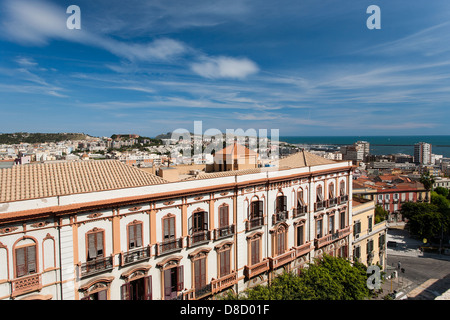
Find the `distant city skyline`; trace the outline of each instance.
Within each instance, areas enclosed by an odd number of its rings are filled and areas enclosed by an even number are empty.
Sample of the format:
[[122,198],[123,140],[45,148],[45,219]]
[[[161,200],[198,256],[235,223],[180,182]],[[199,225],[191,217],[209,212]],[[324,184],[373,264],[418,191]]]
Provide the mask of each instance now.
[[[115,133],[128,132],[151,137],[180,128],[193,130],[194,121],[203,121],[204,129],[216,128],[224,132],[228,128],[279,129],[279,136],[379,136],[446,135],[450,110],[450,44],[449,2],[444,0],[402,3],[377,0],[352,1],[348,0],[301,1],[203,0],[182,1],[174,0],[129,1],[101,0],[92,1],[0,0],[0,92],[1,132],[82,132],[95,136],[109,136]],[[67,8],[74,3],[81,9],[81,30],[67,29]],[[370,15],[365,12],[371,4],[381,8],[381,30],[369,30],[365,24]]]

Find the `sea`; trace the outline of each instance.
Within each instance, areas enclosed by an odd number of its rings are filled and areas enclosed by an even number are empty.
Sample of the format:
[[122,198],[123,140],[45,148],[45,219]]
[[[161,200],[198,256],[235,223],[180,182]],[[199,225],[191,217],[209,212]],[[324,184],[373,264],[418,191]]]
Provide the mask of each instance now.
[[443,157],[450,158],[450,135],[430,135],[428,136],[289,136],[279,137],[279,141],[297,145],[312,145],[335,146],[350,145],[358,141],[366,141],[370,143],[370,153],[374,155],[386,155],[400,153],[411,155],[414,155],[414,144],[421,142],[425,142],[432,145],[432,153],[438,155],[443,155]]

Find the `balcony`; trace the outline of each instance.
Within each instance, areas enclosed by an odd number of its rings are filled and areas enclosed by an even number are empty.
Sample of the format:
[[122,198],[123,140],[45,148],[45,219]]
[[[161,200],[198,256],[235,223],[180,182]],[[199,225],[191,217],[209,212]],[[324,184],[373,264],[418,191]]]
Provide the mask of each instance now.
[[248,231],[261,227],[264,223],[264,217],[258,217],[246,221],[246,231]]
[[42,288],[41,275],[42,274],[34,274],[30,275],[11,280],[12,293],[12,297],[13,297],[26,293],[39,290]]
[[270,260],[266,259],[260,262],[255,264],[251,266],[246,265],[244,268],[244,275],[245,275],[247,279],[249,279],[260,274],[269,270],[269,261]]
[[123,266],[144,260],[149,259],[150,257],[150,247],[148,246],[146,247],[137,249],[123,253],[121,253],[121,266]]
[[317,249],[326,245],[334,241],[345,237],[350,234],[351,230],[351,226],[348,226],[344,228],[336,231],[336,232],[329,234],[326,235],[320,238],[314,240],[315,245],[316,249]]
[[230,225],[214,229],[214,240],[218,240],[223,238],[231,236],[234,234],[235,226],[233,223],[232,225]]
[[212,279],[211,284],[212,295],[213,294],[222,291],[227,288],[237,283],[237,272],[233,272],[229,274],[222,277],[218,279]]
[[158,256],[168,253],[180,250],[183,248],[183,238],[178,238],[176,239],[169,240],[159,243],[157,243],[155,249],[155,255]]
[[275,224],[284,221],[288,219],[288,211],[282,211],[275,213],[272,217],[272,223]]
[[318,211],[324,209],[326,206],[326,202],[325,200],[323,201],[317,201],[314,205],[314,211]]
[[327,206],[328,208],[334,206],[338,204],[338,198],[334,197],[336,198],[332,198],[327,201],[329,203],[327,203],[328,205]]
[[338,199],[340,200],[338,200],[338,204],[340,204],[344,203],[348,201],[348,195],[342,195],[344,196],[340,196]]
[[269,266],[271,270],[273,270],[290,262],[296,258],[296,252],[293,248],[292,250],[286,252],[275,257],[269,257]]
[[102,257],[91,260],[81,264],[80,267],[80,277],[84,277],[103,272],[112,270],[113,268],[113,256],[108,256],[110,257]]
[[308,242],[304,244],[297,247],[294,247],[296,253],[296,257],[299,257],[308,253],[312,250],[311,242]]
[[200,288],[195,288],[194,291],[194,298],[195,300],[204,298],[212,294],[212,288],[211,284],[208,284]]
[[293,218],[295,218],[303,216],[307,213],[307,206],[305,205],[306,206],[301,206],[293,209]]
[[188,235],[187,241],[188,243],[188,247],[190,247],[206,243],[210,241],[211,239],[211,232],[207,230],[203,230],[203,231],[196,232],[191,235]]

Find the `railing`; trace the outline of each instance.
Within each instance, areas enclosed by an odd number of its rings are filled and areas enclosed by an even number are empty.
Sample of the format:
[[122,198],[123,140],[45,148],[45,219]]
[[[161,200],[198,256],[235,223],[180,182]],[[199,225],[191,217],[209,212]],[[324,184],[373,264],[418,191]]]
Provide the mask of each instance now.
[[103,257],[94,259],[81,264],[80,267],[80,276],[83,277],[102,272],[112,270],[113,268],[113,256],[108,256],[110,257]]
[[11,282],[12,292],[12,297],[17,296],[21,294],[33,291],[40,290],[42,287],[41,278],[41,274],[33,274],[31,275],[22,277],[15,279],[14,278]]
[[188,236],[188,247],[205,243],[205,242],[209,242],[210,239],[211,241],[211,234],[208,230],[204,230],[202,231],[196,232],[191,235]]
[[253,229],[258,228],[264,224],[264,217],[258,217],[246,221],[246,230],[248,231]]
[[264,260],[251,266],[246,265],[244,268],[244,274],[247,278],[251,278],[268,270],[269,270],[269,260]]
[[327,207],[331,207],[337,205],[338,203],[338,198],[334,197],[336,198],[332,198],[328,200],[328,204]]
[[296,256],[296,252],[295,250],[292,250],[288,251],[275,257],[269,257],[269,263],[270,269],[274,270],[275,269],[292,261]]
[[351,226],[348,226],[335,232],[334,233],[328,234],[320,238],[314,240],[315,246],[317,249],[326,245],[338,239],[340,239],[350,234],[351,230]]
[[293,211],[293,218],[295,218],[305,215],[307,212],[307,206],[299,206],[301,207],[294,208]]
[[137,249],[123,253],[121,253],[121,264],[122,266],[147,259],[150,258],[150,247],[148,246],[146,247]]
[[314,205],[314,210],[317,211],[322,209],[326,207],[326,202],[325,200],[323,201],[317,201]]
[[338,202],[339,204],[344,203],[348,201],[348,195],[342,195],[344,196],[340,196]]
[[234,234],[235,226],[234,224],[214,229],[214,240],[216,240],[224,238],[230,236]]
[[212,279],[211,284],[211,288],[212,294],[214,294],[223,290],[237,283],[237,272],[233,272],[229,274],[218,279]]
[[212,284],[208,284],[200,288],[195,288],[194,299],[200,299],[209,295],[212,294],[211,285]]
[[311,243],[312,242],[308,242],[304,244],[297,247],[294,247],[296,253],[296,257],[299,257],[306,254],[312,250]]
[[179,250],[183,248],[183,238],[179,238],[175,239],[169,240],[159,243],[157,243],[155,249],[155,255],[158,256],[162,254],[163,254]]
[[288,211],[281,211],[276,213],[272,216],[272,220],[273,224],[275,224],[279,222],[284,221],[288,219]]

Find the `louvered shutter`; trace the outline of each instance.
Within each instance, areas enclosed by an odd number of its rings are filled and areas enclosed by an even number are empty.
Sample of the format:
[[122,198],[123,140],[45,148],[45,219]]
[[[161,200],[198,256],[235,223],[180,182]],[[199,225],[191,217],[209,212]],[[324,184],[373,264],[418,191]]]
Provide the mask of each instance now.
[[130,300],[130,283],[125,283],[125,284],[121,286],[121,299],[124,300]]
[[107,300],[107,290],[103,290],[101,292],[100,290],[97,294],[98,298],[98,300]]
[[16,249],[16,263],[17,277],[20,277],[26,274],[25,254],[25,248],[20,248]]
[[34,246],[30,246],[26,247],[27,251],[27,267],[28,274],[34,273],[37,271],[36,266],[36,246],[32,245]]
[[172,294],[172,283],[171,278],[172,280],[171,274],[172,270],[170,269],[168,269],[164,271],[164,295],[166,300],[171,298]]
[[96,233],[97,243],[97,255],[99,256],[103,256],[104,252],[103,251],[103,234],[102,232],[98,232]]
[[169,219],[169,237],[170,239],[174,239],[175,237],[175,218],[173,217]]
[[145,284],[145,290],[146,288],[145,295],[145,300],[152,300],[152,276],[148,276],[144,278]]
[[128,226],[129,236],[129,248],[131,249],[135,247],[136,245],[135,238],[136,240],[135,229],[135,225],[130,225]]
[[183,267],[182,265],[177,267],[177,291],[183,291],[184,287],[184,265]]
[[297,204],[298,202],[298,207],[304,206],[303,194],[302,190],[300,193],[299,191],[297,195],[298,199]]
[[258,208],[258,217],[262,218],[263,216],[263,201],[259,200],[261,201],[256,202],[259,204],[257,204]]
[[208,212],[204,211],[206,212],[203,212],[203,221],[202,230],[206,231],[206,230],[210,229],[208,227]]
[[97,257],[96,240],[95,234],[91,233],[93,234],[88,234],[88,260],[93,259],[94,259]]
[[140,224],[135,225],[136,229],[136,233],[135,231],[136,237],[136,245],[137,247],[141,247],[142,245],[142,224],[138,223]]

